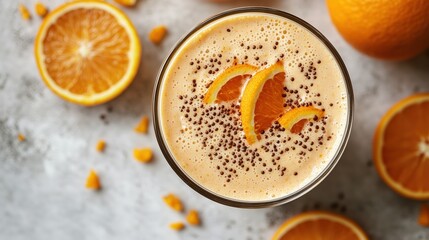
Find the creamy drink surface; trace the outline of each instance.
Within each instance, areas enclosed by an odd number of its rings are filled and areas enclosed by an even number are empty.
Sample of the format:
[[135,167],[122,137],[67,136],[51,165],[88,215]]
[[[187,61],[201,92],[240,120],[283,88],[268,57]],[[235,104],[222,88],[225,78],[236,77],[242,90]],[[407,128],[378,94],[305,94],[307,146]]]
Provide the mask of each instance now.
[[[196,32],[181,45],[170,61],[161,80],[159,112],[160,116],[161,131],[170,152],[182,170],[203,187],[221,196],[246,201],[260,201],[278,198],[298,190],[318,176],[334,157],[346,130],[348,108],[346,84],[337,61],[328,48],[310,31],[293,21],[273,14],[253,12],[236,14],[216,20]],[[202,100],[213,80],[226,69],[232,65],[246,63],[264,69],[279,61],[283,62],[286,75],[283,93],[285,109],[307,105],[313,106],[324,111],[324,117],[315,121],[309,121],[298,135],[284,129],[279,128],[277,122],[261,134],[258,141],[250,145],[246,141],[241,126],[239,101],[210,104],[204,104]]]

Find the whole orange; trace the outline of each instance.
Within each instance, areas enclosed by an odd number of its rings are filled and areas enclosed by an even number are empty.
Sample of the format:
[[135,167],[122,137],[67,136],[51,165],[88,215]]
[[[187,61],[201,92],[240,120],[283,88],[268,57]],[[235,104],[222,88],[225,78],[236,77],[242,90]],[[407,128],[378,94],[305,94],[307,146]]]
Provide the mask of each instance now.
[[333,22],[342,36],[353,46],[360,51],[376,58],[391,60],[403,60],[413,57],[427,49],[429,46],[429,0],[327,0],[327,5]]

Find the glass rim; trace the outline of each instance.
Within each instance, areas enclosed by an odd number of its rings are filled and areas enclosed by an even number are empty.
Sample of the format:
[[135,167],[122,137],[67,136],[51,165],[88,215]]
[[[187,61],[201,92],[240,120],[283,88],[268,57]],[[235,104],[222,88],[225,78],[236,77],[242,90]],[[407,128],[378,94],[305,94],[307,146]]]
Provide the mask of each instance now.
[[[326,178],[336,165],[341,157],[346,147],[350,136],[353,120],[354,98],[351,80],[345,65],[337,51],[324,35],[310,24],[298,17],[286,12],[277,9],[266,7],[241,7],[224,11],[217,14],[204,20],[181,38],[174,46],[160,68],[154,87],[152,99],[152,110],[153,122],[156,138],[159,146],[165,158],[170,166],[179,177],[191,188],[205,197],[218,203],[233,207],[244,208],[262,208],[278,206],[294,200],[302,196],[314,188]],[[333,157],[320,173],[310,181],[295,191],[274,199],[253,201],[242,200],[223,196],[212,191],[203,186],[187,174],[176,161],[167,144],[164,138],[159,115],[160,90],[166,70],[176,53],[184,43],[198,31],[207,25],[222,18],[241,13],[252,13],[250,12],[273,14],[287,19],[293,21],[308,30],[318,38],[329,50],[334,57],[341,71],[346,86],[347,98],[347,119],[344,133],[340,143]]]

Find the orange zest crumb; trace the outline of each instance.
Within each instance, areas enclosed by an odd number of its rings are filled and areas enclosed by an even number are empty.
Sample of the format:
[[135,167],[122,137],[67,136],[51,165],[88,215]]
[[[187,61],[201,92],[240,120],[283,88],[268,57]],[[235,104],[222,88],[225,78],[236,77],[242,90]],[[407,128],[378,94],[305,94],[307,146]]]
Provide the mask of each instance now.
[[133,154],[135,159],[136,160],[143,163],[147,163],[151,161],[152,159],[153,154],[151,149],[150,148],[146,148],[140,149],[137,148],[133,150]]
[[18,136],[18,141],[22,142],[26,140],[25,136],[23,134],[19,133]]
[[170,194],[167,195],[163,197],[163,200],[168,206],[174,210],[179,212],[183,211],[183,206],[181,200],[175,195],[170,193]]
[[149,118],[147,116],[143,116],[138,124],[135,128],[134,130],[139,133],[147,133],[148,131]]
[[136,4],[136,0],[113,0],[119,4],[123,5],[124,6],[131,7],[135,5]]
[[91,169],[88,176],[87,177],[85,187],[89,189],[97,190],[101,188],[101,187],[98,175],[97,174],[93,169]]
[[23,4],[19,4],[19,11],[21,15],[22,19],[26,20],[30,20],[31,19],[31,15],[28,9]]
[[199,225],[200,223],[199,215],[197,211],[195,210],[191,210],[186,217],[187,222],[192,225]]
[[98,152],[104,152],[106,144],[104,140],[100,140],[97,142],[96,149]]
[[184,223],[180,222],[174,222],[176,223],[172,223],[168,226],[172,229],[176,231],[180,231],[184,229],[185,227]]
[[152,43],[156,44],[160,44],[161,42],[165,37],[167,33],[167,29],[164,25],[161,25],[154,27],[149,34],[149,39]]
[[40,2],[37,2],[35,5],[35,11],[38,16],[42,17],[46,16],[46,15],[48,12],[48,10],[45,5]]
[[429,205],[425,203],[424,202],[421,206],[420,213],[418,221],[420,225],[425,227],[429,227]]

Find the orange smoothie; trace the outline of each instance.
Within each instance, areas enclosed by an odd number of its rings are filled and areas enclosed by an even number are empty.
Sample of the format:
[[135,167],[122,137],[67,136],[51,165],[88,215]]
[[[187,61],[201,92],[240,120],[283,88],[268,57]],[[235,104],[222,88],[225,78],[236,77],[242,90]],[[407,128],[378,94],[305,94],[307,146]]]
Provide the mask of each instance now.
[[265,201],[283,197],[300,189],[317,177],[333,159],[343,140],[347,125],[349,108],[347,86],[340,67],[332,53],[321,40],[310,31],[294,21],[270,13],[250,12],[236,14],[216,20],[198,30],[179,47],[166,67],[160,86],[159,103],[160,128],[169,151],[181,169],[195,182],[205,189],[222,197],[244,201]]

